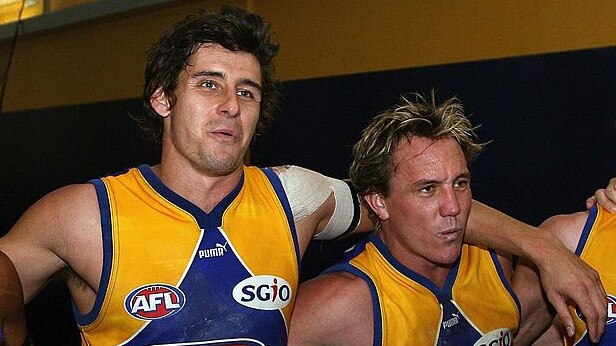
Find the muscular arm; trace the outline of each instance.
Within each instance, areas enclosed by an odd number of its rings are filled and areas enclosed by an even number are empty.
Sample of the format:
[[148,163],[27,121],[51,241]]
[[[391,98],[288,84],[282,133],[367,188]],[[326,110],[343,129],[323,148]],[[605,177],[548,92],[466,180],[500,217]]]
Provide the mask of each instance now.
[[604,329],[606,317],[606,296],[598,274],[570,251],[551,233],[529,226],[489,207],[478,202],[474,201],[469,219],[465,241],[472,243],[506,251],[528,259],[537,266],[541,275],[541,282],[546,292],[547,297],[554,307],[565,327],[572,331],[574,327],[573,321],[566,304],[567,300],[573,300],[580,308],[587,318],[589,334],[592,340],[598,340]]
[[[534,336],[541,332],[541,330],[536,330],[537,326],[544,326],[548,325],[549,329],[542,334],[540,338],[535,341],[535,345],[549,344],[558,342],[562,342],[564,333],[571,335],[572,331],[564,331],[562,325],[557,320],[552,321],[553,313],[546,317],[547,309],[551,308],[545,297],[537,292],[542,292],[533,289],[530,303],[527,304],[530,314],[527,324],[536,323],[535,330],[530,330],[528,333]],[[576,249],[589,213],[587,211],[566,215],[559,215],[551,217],[542,223],[540,227],[551,232],[555,236],[573,253]],[[538,275],[535,270],[530,275],[535,275],[529,280],[538,280]],[[526,277],[521,277],[520,282],[529,281],[528,275]],[[537,300],[539,296],[542,296],[543,300]],[[588,324],[587,329],[592,328]]]
[[272,168],[280,179],[286,193],[292,211],[298,234],[300,248],[303,253],[311,239],[318,237],[322,239],[332,239],[350,230],[354,232],[364,232],[373,229],[373,225],[368,216],[367,212],[358,200],[358,196],[354,194],[346,183],[341,180],[327,177],[317,172],[296,166],[280,166]]
[[[515,344],[526,345],[536,341],[540,335],[542,344],[549,342],[556,343],[563,339],[557,328],[551,325],[553,318],[553,312],[547,298],[541,289],[541,284],[537,270],[534,265],[523,259],[516,269],[513,282],[513,287],[520,300],[523,310],[521,327],[515,339]],[[551,232],[572,252],[574,252],[588,214],[587,212],[575,213],[577,214],[555,216],[545,221],[540,227]]]
[[27,302],[41,290],[55,273],[64,268],[68,268],[95,286],[100,278],[100,265],[102,261],[102,251],[100,229],[100,219],[95,191],[91,184],[68,186],[55,191],[44,197],[27,210],[8,233],[0,239],[0,249],[10,257],[16,268],[22,283],[25,303]]
[[535,266],[526,259],[521,259],[516,267],[512,282],[512,286],[520,302],[521,308],[521,321],[520,326],[514,340],[514,345],[529,345],[533,342],[548,329],[553,318],[553,312],[547,298],[542,291],[539,275]]
[[[522,345],[527,345],[534,341],[540,336],[545,333],[550,326],[554,316],[547,298],[541,289],[541,284],[537,270],[534,265],[525,260],[523,260],[517,265],[512,286],[519,298],[522,306],[522,319],[520,329],[516,336],[515,343]],[[586,211],[569,215],[561,215],[549,218],[540,227],[548,231],[556,237],[569,250],[573,253],[576,247],[588,214]],[[542,342],[561,340],[562,336],[560,338],[553,327],[549,334],[543,336]]]
[[289,335],[289,345],[372,345],[373,333],[372,303],[368,286],[360,279],[347,273],[325,274],[300,285],[291,320]]

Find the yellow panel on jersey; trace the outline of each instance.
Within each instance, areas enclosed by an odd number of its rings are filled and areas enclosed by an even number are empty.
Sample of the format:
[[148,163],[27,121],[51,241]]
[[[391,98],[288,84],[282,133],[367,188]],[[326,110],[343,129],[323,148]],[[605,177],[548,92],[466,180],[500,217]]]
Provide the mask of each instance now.
[[[599,345],[616,345],[616,258],[613,245],[616,239],[616,214],[612,214],[608,212],[600,206],[595,205],[590,211],[579,241],[576,251],[576,254],[599,273],[602,282],[607,294],[608,302],[607,308],[608,312],[608,317],[604,334]],[[586,326],[584,322],[577,313],[573,313],[576,327],[576,331],[573,339],[565,342],[566,345],[591,345],[591,344],[586,332]]]
[[271,345],[286,345],[287,325],[298,281],[299,254],[292,216],[280,181],[272,171],[245,166],[242,179],[236,188],[208,214],[166,187],[148,166],[140,166],[118,176],[112,176],[92,181],[96,188],[101,212],[104,254],[103,274],[95,306],[87,315],[76,315],[81,331],[83,344],[124,344],[129,345],[216,342],[220,344]]
[[[224,212],[222,224],[237,252],[241,254],[251,254],[242,257],[254,275],[271,275],[274,267],[276,272],[286,269],[282,277],[298,279],[299,272],[299,265],[289,266],[289,264],[299,264],[299,251],[289,251],[295,249],[295,231],[289,232],[289,222],[286,217],[285,211],[267,177],[260,169],[253,167],[247,167],[245,171],[251,171],[255,174],[246,174],[246,183],[236,199],[229,206]],[[290,320],[293,304],[289,304],[283,310],[287,321]],[[252,241],[247,241],[246,230],[253,232]],[[294,283],[292,288],[294,293],[298,283]],[[283,232],[272,232],[277,229]],[[261,247],[265,249],[256,249]]]
[[504,275],[496,254],[476,247],[464,245],[460,259],[450,272],[442,289],[438,287],[426,278],[408,269],[395,259],[377,234],[372,234],[357,244],[354,249],[348,252],[343,262],[327,270],[327,272],[346,271],[363,279],[370,287],[373,303],[374,327],[374,345],[385,345],[479,345],[497,341],[499,345],[511,345],[512,337],[519,325],[519,304]]

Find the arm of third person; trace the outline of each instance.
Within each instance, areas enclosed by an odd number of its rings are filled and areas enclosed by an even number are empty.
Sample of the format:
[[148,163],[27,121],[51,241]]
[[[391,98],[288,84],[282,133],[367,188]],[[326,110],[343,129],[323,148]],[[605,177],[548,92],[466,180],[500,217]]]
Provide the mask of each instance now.
[[572,335],[575,329],[572,317],[567,307],[567,302],[572,301],[576,303],[586,317],[588,330],[591,340],[598,341],[604,330],[607,317],[606,304],[606,293],[600,281],[598,273],[582,261],[565,247],[556,237],[549,232],[527,225],[481,203],[474,201],[468,223],[465,241],[474,244],[505,251],[530,260],[539,270],[542,285],[550,302],[556,311],[568,333]]

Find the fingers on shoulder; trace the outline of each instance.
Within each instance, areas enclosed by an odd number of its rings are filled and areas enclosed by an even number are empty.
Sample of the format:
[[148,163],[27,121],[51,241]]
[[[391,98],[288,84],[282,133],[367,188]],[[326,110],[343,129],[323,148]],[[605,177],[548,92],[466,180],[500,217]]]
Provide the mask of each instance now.
[[614,178],[611,178],[605,190],[606,190],[606,193],[613,197],[616,197],[616,177],[612,177]]
[[606,188],[597,189],[594,194],[594,195],[587,199],[586,203],[586,207],[590,208],[596,203],[600,205],[607,210],[613,213],[616,213],[616,177],[611,178]]

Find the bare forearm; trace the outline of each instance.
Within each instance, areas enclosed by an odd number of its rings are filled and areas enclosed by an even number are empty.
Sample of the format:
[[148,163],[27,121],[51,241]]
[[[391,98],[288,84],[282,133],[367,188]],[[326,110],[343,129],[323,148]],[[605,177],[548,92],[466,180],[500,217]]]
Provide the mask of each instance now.
[[544,295],[541,287],[539,275],[534,266],[526,260],[522,260],[516,267],[512,280],[512,287],[517,296],[521,306],[521,322],[514,340],[514,345],[529,345],[545,332],[550,325],[554,316],[554,312],[548,302],[547,297]]
[[496,249],[529,259],[535,263],[537,256],[545,251],[551,251],[553,246],[561,247],[560,242],[548,232],[540,231],[535,227],[528,225],[486,205],[474,200],[473,202],[465,236],[465,242],[472,244]]

